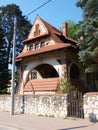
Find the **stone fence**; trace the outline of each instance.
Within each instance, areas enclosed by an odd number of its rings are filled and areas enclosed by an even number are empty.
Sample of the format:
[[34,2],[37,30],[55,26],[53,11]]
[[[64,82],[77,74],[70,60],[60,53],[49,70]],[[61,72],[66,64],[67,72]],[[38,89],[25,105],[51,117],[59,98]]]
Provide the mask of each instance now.
[[[15,113],[22,113],[31,114],[43,116],[56,117],[63,117],[63,118],[67,116],[67,97],[65,94],[64,96],[60,95],[50,96],[34,95],[30,95],[26,96],[16,95],[15,98],[15,106],[14,110],[15,108]],[[9,95],[1,95],[0,98],[0,111],[6,111],[10,112],[11,110],[11,96]]]
[[84,116],[85,118],[89,118],[90,120],[94,121],[98,120],[98,92],[92,92],[90,93],[86,93],[83,98],[84,112]]
[[[15,95],[15,113],[19,114],[22,113],[38,115],[42,116],[57,117],[61,117],[65,118],[67,115],[67,96],[66,94],[64,95],[51,95],[47,96],[43,95],[23,95],[25,96],[19,95]],[[84,117],[93,120],[98,120],[98,93],[86,93],[83,98],[84,112]],[[10,112],[11,110],[11,96],[9,95],[0,95],[0,111],[6,111]]]

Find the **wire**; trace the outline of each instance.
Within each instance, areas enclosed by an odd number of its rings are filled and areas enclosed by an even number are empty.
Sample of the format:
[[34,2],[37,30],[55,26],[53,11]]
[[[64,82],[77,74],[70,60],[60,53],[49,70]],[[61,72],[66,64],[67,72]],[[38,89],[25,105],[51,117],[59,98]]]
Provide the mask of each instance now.
[[26,17],[30,15],[39,9],[47,4],[51,1],[53,0],[48,0],[48,1],[38,7],[26,15]]

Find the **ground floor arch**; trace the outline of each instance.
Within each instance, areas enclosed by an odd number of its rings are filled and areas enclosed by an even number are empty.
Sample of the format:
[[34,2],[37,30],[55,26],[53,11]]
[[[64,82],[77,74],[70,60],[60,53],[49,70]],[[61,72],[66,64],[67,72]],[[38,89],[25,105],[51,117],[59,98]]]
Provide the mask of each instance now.
[[71,62],[68,67],[68,77],[70,80],[73,86],[75,86],[79,91],[86,92],[85,81],[84,83],[85,77],[85,75],[82,65],[78,63],[78,64],[75,62]]
[[[44,63],[45,64],[41,64],[37,66],[31,71],[32,77],[32,79],[36,79],[41,77],[42,78],[48,78],[59,77],[58,73],[54,67],[52,65]],[[37,75],[38,73],[40,76],[38,78]],[[32,76],[35,75],[36,75],[36,76]]]
[[37,64],[31,68],[27,76],[26,81],[24,85],[23,90],[25,94],[29,92],[30,93],[36,94],[39,93],[55,93],[57,89],[59,82],[60,78],[59,80],[59,75],[57,71],[54,66],[51,65],[46,63],[44,63],[37,65]]

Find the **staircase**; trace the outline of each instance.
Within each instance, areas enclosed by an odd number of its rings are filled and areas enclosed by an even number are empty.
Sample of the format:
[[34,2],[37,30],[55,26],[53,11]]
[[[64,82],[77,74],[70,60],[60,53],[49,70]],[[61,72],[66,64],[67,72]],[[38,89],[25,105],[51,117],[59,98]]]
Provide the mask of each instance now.
[[34,93],[38,91],[43,92],[41,91],[45,92],[48,91],[46,92],[50,91],[54,91],[54,93],[57,89],[60,79],[58,77],[56,78],[52,78],[38,79],[31,80],[26,83],[23,90],[25,92],[33,92]]

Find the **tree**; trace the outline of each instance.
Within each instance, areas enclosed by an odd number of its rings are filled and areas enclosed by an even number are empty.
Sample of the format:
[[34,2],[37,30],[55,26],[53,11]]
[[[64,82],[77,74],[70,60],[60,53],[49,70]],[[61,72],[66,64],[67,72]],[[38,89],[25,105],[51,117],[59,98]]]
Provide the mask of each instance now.
[[17,19],[17,28],[16,32],[17,30],[16,43],[17,43],[16,46],[16,55],[21,51],[23,46],[22,41],[27,35],[31,27],[31,23],[29,22],[25,16],[23,16],[21,11],[19,7],[20,6],[18,6],[15,4],[10,4],[12,5],[8,5],[6,6],[0,7],[0,15],[2,19],[1,20],[1,25],[3,29],[4,33],[5,41],[6,41],[5,46],[6,44],[7,58],[6,60],[7,66],[10,62],[11,64],[12,56],[12,44],[13,34],[14,18],[16,15]]
[[9,78],[7,66],[6,61],[7,55],[6,54],[5,43],[4,45],[5,42],[3,34],[4,34],[2,29],[0,25],[0,92],[3,88],[4,90],[7,86]]
[[68,36],[76,40],[78,40],[78,36],[79,24],[77,24],[72,20],[68,20],[66,21],[68,25]]
[[[77,6],[81,8],[83,11],[83,21],[81,23],[79,33],[80,37],[81,37],[79,41],[78,40],[79,45],[78,43],[80,49],[79,56],[80,61],[84,64],[86,72],[92,72],[96,71],[96,66],[98,66],[98,65],[96,65],[97,63],[96,58],[98,54],[98,0],[80,0],[77,2]],[[95,82],[92,83],[94,83],[93,85],[95,86]],[[93,77],[93,81],[94,81],[94,75]],[[96,92],[96,87],[95,90]],[[93,72],[92,74],[94,74]]]

